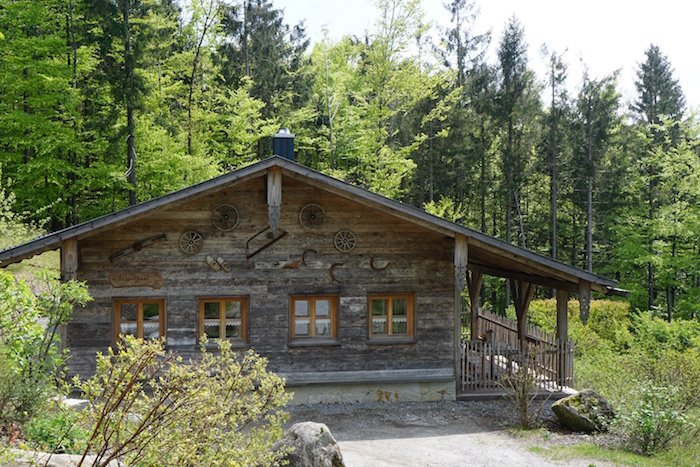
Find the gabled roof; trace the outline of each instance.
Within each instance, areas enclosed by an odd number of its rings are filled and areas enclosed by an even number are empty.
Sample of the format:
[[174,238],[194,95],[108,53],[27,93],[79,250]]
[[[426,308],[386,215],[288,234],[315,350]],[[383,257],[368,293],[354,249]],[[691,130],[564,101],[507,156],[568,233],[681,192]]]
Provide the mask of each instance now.
[[127,208],[38,238],[18,246],[0,251],[0,267],[20,261],[49,250],[58,249],[65,240],[73,238],[82,239],[146,216],[153,210],[202,197],[229,185],[234,185],[263,175],[273,168],[278,167],[284,175],[386,213],[452,238],[462,235],[467,238],[469,268],[491,275],[523,280],[548,287],[577,292],[579,282],[584,281],[590,282],[592,289],[600,292],[618,295],[625,292],[615,288],[616,282],[508,243],[488,235],[429,214],[424,211],[341,181],[284,158],[274,156],[260,162],[220,176]]

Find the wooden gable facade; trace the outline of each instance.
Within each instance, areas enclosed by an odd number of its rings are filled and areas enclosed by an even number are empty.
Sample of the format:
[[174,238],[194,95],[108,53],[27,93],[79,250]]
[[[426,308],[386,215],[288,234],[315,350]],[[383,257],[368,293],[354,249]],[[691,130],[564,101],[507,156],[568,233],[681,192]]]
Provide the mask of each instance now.
[[461,291],[469,283],[475,295],[482,273],[511,278],[519,313],[526,313],[533,283],[588,296],[591,289],[611,293],[616,285],[611,281],[543,257],[342,182],[285,159],[274,157],[240,170],[0,252],[1,267],[60,246],[63,278],[86,281],[94,302],[76,311],[65,333],[65,344],[71,351],[70,374],[90,375],[94,370],[95,353],[113,344],[121,332],[146,337],[165,337],[168,348],[185,356],[196,356],[201,336],[230,338],[235,348],[255,350],[269,359],[269,369],[285,376],[296,393],[296,402],[375,400],[430,400],[455,397],[455,384],[459,376]]

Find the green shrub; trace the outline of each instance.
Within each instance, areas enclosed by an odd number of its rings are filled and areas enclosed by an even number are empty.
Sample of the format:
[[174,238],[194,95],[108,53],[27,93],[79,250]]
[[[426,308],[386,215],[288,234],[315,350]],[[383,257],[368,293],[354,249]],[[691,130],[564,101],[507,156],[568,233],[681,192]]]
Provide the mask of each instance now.
[[621,432],[629,448],[645,455],[651,455],[667,449],[671,442],[683,434],[685,430],[691,423],[686,416],[676,388],[672,387],[662,387],[643,384],[633,394],[632,400],[627,403],[628,410],[626,415],[621,416],[620,423]]
[[15,361],[8,357],[8,349],[0,344],[0,432],[10,433],[13,424],[20,425],[27,421],[39,408],[47,396],[46,386],[34,378],[29,378],[27,374],[23,375]]
[[101,466],[117,459],[129,465],[137,461],[140,466],[176,465],[181,466],[199,466],[274,465],[284,453],[271,452],[272,444],[281,436],[286,414],[281,409],[291,397],[285,393],[283,379],[266,371],[267,360],[251,352],[235,353],[228,341],[219,341],[219,351],[209,352],[203,346],[201,358],[184,364],[176,355],[166,354],[160,341],[145,341],[124,335],[124,340],[106,355],[98,355],[96,375],[86,381],[75,380],[76,386],[91,403],[79,414],[79,424],[89,430],[84,454],[91,453],[96,455],[95,465]]
[[26,424],[24,428],[26,439],[34,449],[45,452],[66,453],[77,453],[84,448],[86,432],[78,427],[74,426],[78,417],[76,412],[65,407],[55,406],[37,414]]
[[57,394],[56,380],[61,376],[67,354],[58,350],[58,328],[69,320],[74,306],[83,305],[90,299],[84,284],[73,281],[61,283],[53,272],[45,271],[39,274],[42,291],[35,296],[26,282],[1,269],[0,271],[0,423],[4,428],[13,423],[21,424],[30,419],[48,397]]
[[666,351],[671,350],[681,352],[691,349],[700,349],[700,322],[688,320],[677,320],[668,322],[657,317],[653,317],[651,313],[637,313],[632,317],[631,327],[635,336],[635,346],[639,351],[657,356]]

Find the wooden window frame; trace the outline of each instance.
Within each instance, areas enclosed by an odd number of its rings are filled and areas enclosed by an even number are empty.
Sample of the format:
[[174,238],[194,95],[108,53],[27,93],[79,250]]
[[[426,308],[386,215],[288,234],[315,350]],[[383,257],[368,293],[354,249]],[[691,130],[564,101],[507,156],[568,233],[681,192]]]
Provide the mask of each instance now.
[[[368,343],[386,344],[409,343],[416,343],[416,297],[414,293],[373,293],[368,295],[367,308],[368,323],[367,327]],[[393,315],[393,299],[407,299],[407,332],[404,334],[393,334],[391,323]],[[372,300],[384,299],[388,301],[388,307],[386,316],[387,324],[387,334],[377,334],[372,332],[373,315],[372,314]]]
[[[339,297],[336,295],[294,295],[290,297],[289,314],[289,346],[322,345],[339,345],[339,326],[338,321]],[[327,337],[315,335],[316,327],[316,322],[315,311],[316,301],[329,300],[331,309],[330,312],[331,326],[330,324],[331,335]],[[295,303],[298,301],[309,301],[309,336],[295,336]]]
[[[219,303],[219,309],[220,335],[222,335],[221,330],[224,330],[223,334],[225,337],[225,325],[226,321],[225,308],[221,307],[227,302],[236,302],[241,303],[241,338],[222,338],[231,342],[233,347],[247,347],[249,343],[249,309],[248,305],[249,301],[247,296],[227,296],[225,297],[202,297],[198,299],[197,339],[198,345],[204,333],[204,309],[205,303]],[[210,341],[207,346],[216,347],[216,342]]]
[[137,320],[124,322],[127,323],[135,323],[137,327],[136,337],[143,340],[143,308],[144,304],[156,303],[160,306],[159,327],[159,338],[167,339],[166,313],[167,315],[166,300],[163,298],[122,298],[113,300],[113,334],[112,339],[113,343],[118,342],[121,334],[121,305],[126,304],[136,304],[137,308]]

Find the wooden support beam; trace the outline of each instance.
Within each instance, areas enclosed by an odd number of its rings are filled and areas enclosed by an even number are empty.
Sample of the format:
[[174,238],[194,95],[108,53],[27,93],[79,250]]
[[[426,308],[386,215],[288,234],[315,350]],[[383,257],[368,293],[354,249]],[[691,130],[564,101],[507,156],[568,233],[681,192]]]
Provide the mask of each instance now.
[[479,310],[480,306],[479,299],[479,295],[483,280],[483,276],[480,271],[472,271],[471,273],[467,273],[467,279],[470,302],[470,313],[471,321],[470,330],[471,328],[470,337],[471,340],[477,340],[479,337]]
[[62,241],[61,246],[60,264],[61,270],[61,279],[63,282],[77,279],[78,259],[78,240],[74,237],[70,237]]
[[454,278],[455,282],[454,293],[454,355],[454,363],[455,377],[458,378],[460,374],[461,350],[461,324],[462,302],[462,292],[466,284],[466,278],[468,259],[468,241],[466,236],[457,234],[455,237],[454,262]]
[[[60,267],[61,271],[60,278],[63,283],[70,280],[77,280],[77,272],[79,265],[79,258],[78,241],[76,237],[71,237],[61,241],[60,258]],[[67,347],[67,330],[65,325],[61,325],[59,329],[60,341],[59,348],[62,352]]]
[[589,316],[590,309],[591,293],[591,283],[587,281],[581,280],[579,283],[579,301],[580,317],[583,324],[585,325]]
[[562,342],[568,340],[568,300],[569,296],[568,291],[556,290],[556,308],[557,312],[556,333],[557,339]]
[[566,385],[567,365],[568,355],[564,350],[568,341],[568,299],[569,295],[567,291],[556,290],[556,298],[557,320],[556,331],[557,351],[557,383],[562,386]]
[[522,281],[510,281],[511,285],[511,290],[515,307],[518,326],[518,337],[522,351],[526,349],[527,341],[527,315],[529,307],[535,288],[535,284]]
[[511,279],[511,282],[516,281],[522,281],[531,283],[545,287],[564,290],[575,293],[579,291],[576,284],[538,276],[524,273],[520,273],[492,267],[477,265],[472,263],[467,267],[473,271],[479,271],[483,274]]
[[281,214],[282,188],[282,173],[280,167],[272,167],[267,174],[267,201],[268,207],[269,225],[274,237],[278,228]]

